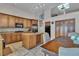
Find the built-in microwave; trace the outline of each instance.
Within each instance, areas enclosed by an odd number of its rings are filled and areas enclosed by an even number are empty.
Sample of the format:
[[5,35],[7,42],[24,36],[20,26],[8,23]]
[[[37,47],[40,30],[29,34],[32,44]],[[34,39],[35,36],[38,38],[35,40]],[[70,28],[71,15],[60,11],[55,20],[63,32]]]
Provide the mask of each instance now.
[[23,28],[23,24],[21,23],[15,23],[15,28]]

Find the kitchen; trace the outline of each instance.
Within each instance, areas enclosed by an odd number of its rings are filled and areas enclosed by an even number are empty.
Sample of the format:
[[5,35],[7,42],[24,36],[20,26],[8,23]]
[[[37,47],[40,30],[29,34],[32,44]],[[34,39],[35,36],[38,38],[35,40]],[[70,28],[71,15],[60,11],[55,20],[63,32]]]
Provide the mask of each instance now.
[[4,51],[5,50],[9,51],[10,50],[6,48],[6,45],[18,42],[22,41],[23,43],[22,42],[23,46],[27,49],[29,49],[33,48],[39,44],[43,43],[42,42],[42,33],[38,33],[38,20],[32,19],[28,19],[16,16],[6,14],[2,13],[0,13],[0,33],[3,39],[2,41],[3,43],[1,44],[3,44],[2,48],[3,48],[3,55],[5,55],[10,54],[5,52]]

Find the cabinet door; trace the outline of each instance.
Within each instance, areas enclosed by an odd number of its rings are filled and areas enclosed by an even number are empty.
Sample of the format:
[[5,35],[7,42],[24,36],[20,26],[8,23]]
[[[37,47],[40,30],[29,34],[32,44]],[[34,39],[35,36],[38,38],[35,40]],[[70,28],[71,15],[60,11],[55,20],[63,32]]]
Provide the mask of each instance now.
[[37,35],[36,44],[40,44],[41,42],[41,35],[39,35],[41,34]]
[[23,24],[25,29],[26,28],[28,27],[27,20],[28,19],[24,19]]
[[12,42],[11,39],[11,33],[6,33],[6,39],[5,40],[6,44],[8,44]]
[[29,47],[32,48],[36,46],[36,37],[37,36],[34,35],[30,36],[29,43]]
[[19,23],[23,23],[23,22],[22,18],[18,17],[16,17],[16,21],[14,22]]
[[16,39],[17,41],[21,41],[21,35],[20,34],[22,33],[16,33]]
[[6,34],[2,33],[1,35],[4,40],[6,39]]
[[8,27],[8,15],[2,14],[0,14],[0,26],[1,28],[5,28]]
[[37,25],[38,23],[38,21],[36,20],[32,20],[32,25],[35,24]]
[[15,26],[15,17],[13,16],[9,16],[9,26],[10,28],[14,28]]
[[27,21],[27,27],[31,27],[32,26],[32,22],[29,18]]
[[29,45],[30,44],[29,39],[30,39],[29,35],[25,36],[27,35],[22,34],[22,42],[24,47],[28,49],[30,48]]
[[16,35],[16,33],[12,33],[11,36],[11,40],[12,44],[13,42],[17,42]]

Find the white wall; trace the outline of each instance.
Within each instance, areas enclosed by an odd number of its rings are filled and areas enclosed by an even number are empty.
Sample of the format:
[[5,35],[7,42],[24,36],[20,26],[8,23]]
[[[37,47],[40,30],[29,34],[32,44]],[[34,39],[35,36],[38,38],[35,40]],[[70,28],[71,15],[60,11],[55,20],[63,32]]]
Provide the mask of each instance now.
[[32,14],[29,14],[26,10],[26,12],[21,10],[17,8],[15,7],[17,6],[13,6],[5,4],[6,3],[2,4],[0,2],[0,13],[4,13],[12,15],[18,16],[26,18],[31,18],[31,19],[36,17]]
[[75,18],[76,21],[75,26],[75,30],[78,34],[79,32],[79,12],[72,12],[74,13],[64,14],[66,15],[61,15],[51,18],[51,22],[52,20],[54,23],[54,24],[51,24],[51,34],[53,40],[55,37],[55,25],[55,21],[60,20],[70,19]]

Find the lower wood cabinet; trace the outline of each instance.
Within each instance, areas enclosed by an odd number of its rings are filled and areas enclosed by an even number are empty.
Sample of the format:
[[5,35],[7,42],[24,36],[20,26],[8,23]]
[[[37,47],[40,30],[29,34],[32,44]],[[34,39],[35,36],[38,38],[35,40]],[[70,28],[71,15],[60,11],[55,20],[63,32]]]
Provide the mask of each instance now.
[[12,43],[11,34],[12,33],[5,33],[7,34],[3,34],[5,35],[5,39],[4,39],[6,44]]
[[5,33],[1,34],[4,39],[6,44],[8,44],[16,42],[21,41],[21,33]]
[[38,36],[37,34],[36,40],[36,44],[40,44],[41,42],[41,34],[39,34]]
[[21,41],[22,40],[21,37],[21,33],[16,33],[16,39],[17,41]]
[[27,35],[27,36],[24,34],[22,34],[22,40],[23,38],[22,43],[23,41],[23,46],[28,49],[32,48],[36,46],[36,37],[31,35],[32,36]]
[[28,49],[30,49],[34,47],[39,44],[41,44],[43,40],[42,35],[41,33],[5,33],[1,34],[5,41],[5,44],[16,43],[14,42],[22,41],[24,47]]
[[41,39],[42,41],[41,36],[42,34],[29,33],[24,33],[22,34],[22,38],[23,46],[28,49],[29,49],[33,48],[40,43],[41,43]]
[[16,33],[12,33],[11,36],[11,42],[14,43],[12,42],[17,42]]

